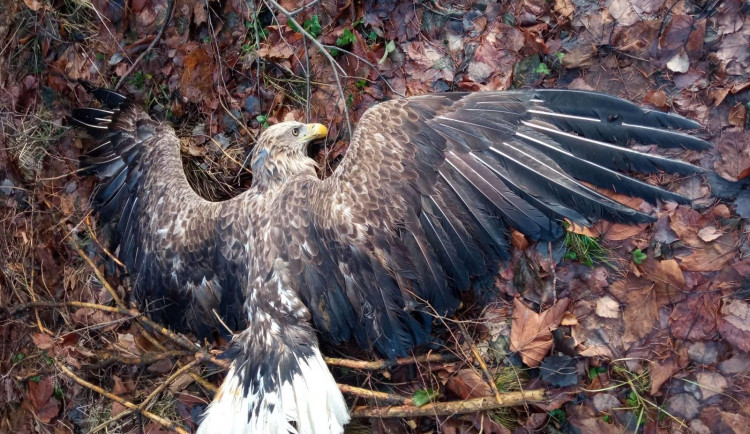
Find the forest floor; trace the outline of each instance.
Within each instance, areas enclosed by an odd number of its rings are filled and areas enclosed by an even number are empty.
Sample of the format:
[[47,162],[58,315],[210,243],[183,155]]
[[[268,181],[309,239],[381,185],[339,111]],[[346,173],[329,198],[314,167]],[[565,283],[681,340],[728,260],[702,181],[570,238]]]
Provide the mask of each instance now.
[[[697,120],[706,128],[701,134],[716,145],[710,151],[670,153],[707,169],[706,175],[680,178],[656,174],[642,179],[665,186],[692,199],[691,207],[667,203],[653,209],[633,198],[618,198],[657,215],[657,223],[629,226],[602,222],[591,228],[575,228],[560,242],[538,245],[513,236],[513,259],[501,269],[490,304],[466,302],[459,316],[436,332],[443,348],[396,362],[378,361],[376,355],[347,348],[327,348],[328,361],[356,417],[348,432],[487,433],[530,432],[595,433],[646,432],[747,433],[750,426],[750,79],[750,3],[739,0],[530,0],[511,2],[480,0],[318,0],[305,7],[302,0],[232,0],[210,1],[164,0],[28,0],[6,2],[0,15],[0,365],[0,432],[29,433],[110,432],[191,432],[225,372],[205,350],[197,350],[191,340],[150,324],[127,304],[127,284],[109,258],[88,201],[95,181],[77,174],[82,139],[64,120],[72,108],[91,102],[78,80],[121,90],[156,117],[173,123],[181,139],[185,168],[193,185],[205,197],[216,200],[236,195],[252,182],[242,164],[262,128],[290,118],[329,124],[331,139],[321,155],[329,173],[346,152],[349,129],[369,106],[391,98],[452,90],[474,91],[537,87],[597,90],[619,96],[656,110],[669,110]],[[502,393],[525,391],[528,402],[510,407],[498,406],[490,382]],[[377,416],[389,404],[401,410],[396,419]]]

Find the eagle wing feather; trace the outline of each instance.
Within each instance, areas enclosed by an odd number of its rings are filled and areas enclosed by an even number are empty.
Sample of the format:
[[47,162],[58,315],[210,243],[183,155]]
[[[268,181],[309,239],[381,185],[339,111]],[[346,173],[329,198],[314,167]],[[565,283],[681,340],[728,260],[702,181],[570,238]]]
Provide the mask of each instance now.
[[[188,184],[181,161],[179,140],[171,127],[153,120],[144,112],[133,105],[123,96],[105,89],[93,89],[92,93],[105,105],[107,109],[75,108],[71,119],[77,124],[86,127],[93,136],[101,141],[87,152],[80,162],[85,173],[97,175],[99,183],[92,197],[92,204],[99,214],[110,245],[132,278],[134,297],[153,318],[178,330],[190,330],[202,337],[209,337],[213,326],[223,330],[212,311],[218,312],[225,324],[234,329],[242,327],[245,322],[241,309],[243,298],[240,279],[247,260],[243,231],[226,230],[236,216],[222,214],[222,205],[202,199]],[[241,245],[244,254],[232,253]]]

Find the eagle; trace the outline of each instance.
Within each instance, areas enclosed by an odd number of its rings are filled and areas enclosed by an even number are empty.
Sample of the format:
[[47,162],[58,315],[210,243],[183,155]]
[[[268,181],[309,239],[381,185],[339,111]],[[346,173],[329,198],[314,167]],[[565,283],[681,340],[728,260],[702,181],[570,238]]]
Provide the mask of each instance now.
[[617,97],[588,91],[552,89],[430,94],[386,101],[369,108],[360,119],[344,159],[328,178],[319,178],[308,148],[328,135],[326,125],[282,121],[261,133],[250,157],[253,176],[251,189],[221,203],[205,200],[190,187],[183,170],[178,137],[168,124],[154,120],[123,95],[100,88],[91,90],[102,108],[77,108],[71,118],[100,139],[82,158],[83,169],[99,179],[92,200],[114,249],[130,275],[135,299],[152,317],[175,328],[207,337],[219,319],[237,331],[226,353],[232,365],[198,429],[199,433],[340,433],[349,419],[347,406],[320,353],[319,338],[334,345],[351,340],[388,358],[404,356],[414,347],[428,342],[434,316],[452,314],[458,307],[462,291],[489,287],[501,263],[509,258],[509,231],[517,230],[533,241],[551,241],[563,235],[563,221],[588,226],[600,219],[626,223],[652,222],[655,217],[621,204],[601,192],[603,188],[656,203],[665,200],[689,205],[690,199],[625,174],[664,172],[691,175],[703,173],[701,167],[627,146],[630,142],[691,150],[707,150],[709,142],[683,131],[700,128],[699,123],[674,114],[645,109]]

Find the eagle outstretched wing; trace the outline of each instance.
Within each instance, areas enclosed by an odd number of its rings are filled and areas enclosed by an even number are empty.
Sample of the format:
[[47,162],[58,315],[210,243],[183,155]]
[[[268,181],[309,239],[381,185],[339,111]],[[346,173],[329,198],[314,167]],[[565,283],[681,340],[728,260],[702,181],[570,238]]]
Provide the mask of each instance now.
[[360,121],[344,160],[331,177],[322,181],[310,179],[290,183],[277,198],[276,219],[283,227],[272,241],[281,247],[297,290],[310,311],[316,328],[328,339],[338,343],[354,337],[364,348],[375,347],[386,356],[404,356],[414,345],[426,342],[434,314],[447,315],[458,307],[460,291],[491,281],[500,261],[508,257],[507,229],[514,228],[533,240],[552,240],[562,235],[561,219],[587,225],[601,218],[630,223],[650,221],[654,218],[617,202],[587,186],[580,181],[655,202],[661,200],[689,203],[687,198],[625,175],[617,171],[699,174],[703,170],[691,164],[623,147],[631,139],[642,143],[697,150],[708,148],[708,142],[675,130],[698,128],[699,124],[679,116],[644,109],[618,98],[592,92],[557,90],[435,94],[385,102],[370,109]]
[[180,154],[179,140],[170,126],[155,121],[120,94],[100,88],[89,90],[104,104],[103,108],[79,108],[74,110],[71,119],[77,124],[85,127],[100,142],[87,151],[81,162],[84,173],[95,174],[99,181],[92,200],[107,233],[110,247],[124,264],[132,279],[134,296],[141,308],[155,319],[178,330],[191,330],[201,337],[209,337],[213,327],[223,328],[216,319],[215,311],[230,328],[239,329],[246,323],[241,308],[243,300],[241,278],[246,267],[247,254],[241,232],[234,231],[231,226],[236,217],[231,211],[234,207],[222,207],[220,203],[210,202],[200,197],[189,185],[185,175]]

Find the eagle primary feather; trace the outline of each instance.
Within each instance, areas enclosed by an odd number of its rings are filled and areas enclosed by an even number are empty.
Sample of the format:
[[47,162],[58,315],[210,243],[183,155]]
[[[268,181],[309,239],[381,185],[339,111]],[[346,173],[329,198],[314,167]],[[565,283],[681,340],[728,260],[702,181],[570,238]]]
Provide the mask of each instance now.
[[630,224],[654,219],[615,201],[581,182],[637,196],[654,203],[659,199],[688,203],[689,199],[624,175],[618,171],[700,173],[697,166],[624,147],[632,138],[645,144],[700,150],[710,146],[704,141],[676,130],[698,128],[698,124],[676,115],[646,110],[616,97],[583,91],[547,90],[435,94],[385,102],[366,111],[354,133],[346,158],[329,178],[320,181],[315,174],[315,163],[306,155],[309,142],[324,135],[324,126],[286,122],[266,129],[253,152],[254,186],[242,195],[221,203],[206,202],[191,190],[182,171],[177,138],[170,127],[150,120],[122,97],[98,89],[114,110],[78,109],[73,117],[105,140],[83,163],[102,180],[94,202],[112,229],[112,239],[134,279],[136,298],[156,317],[200,333],[213,326],[209,312],[214,309],[234,327],[248,326],[232,340],[232,368],[202,423],[200,432],[341,432],[348,419],[345,403],[320,355],[316,333],[334,344],[351,339],[388,357],[405,356],[410,349],[428,340],[433,316],[450,314],[458,307],[460,292],[488,281],[508,254],[507,230],[515,228],[533,240],[552,240],[561,235],[560,220],[589,224],[602,218]]

